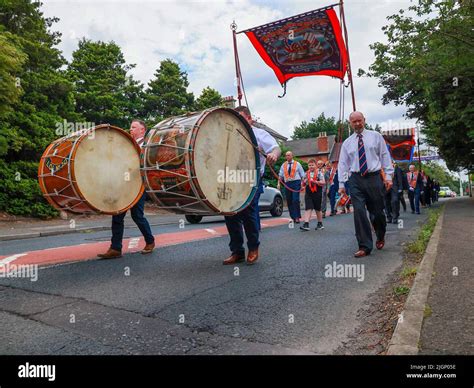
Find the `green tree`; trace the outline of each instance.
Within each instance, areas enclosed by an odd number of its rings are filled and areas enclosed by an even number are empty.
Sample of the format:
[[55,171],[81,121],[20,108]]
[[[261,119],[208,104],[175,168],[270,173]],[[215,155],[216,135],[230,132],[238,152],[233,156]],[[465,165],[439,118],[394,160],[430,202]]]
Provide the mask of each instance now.
[[160,67],[155,73],[155,78],[148,83],[148,87],[145,93],[145,115],[148,120],[159,121],[166,118],[182,114],[187,111],[192,111],[194,104],[194,94],[186,91],[189,84],[187,77],[187,72],[181,71],[178,64],[170,59],[166,59],[160,63]]
[[[0,210],[21,215],[32,215],[45,217],[56,213],[42,197],[37,181],[37,170],[39,158],[48,144],[57,137],[55,131],[57,122],[75,119],[72,86],[61,69],[66,63],[60,52],[56,47],[60,40],[60,34],[49,30],[57,18],[45,18],[40,10],[41,3],[25,0],[3,0],[0,7],[0,34],[9,36],[8,41],[17,48],[10,53],[21,52],[25,53],[25,61],[17,73],[19,84],[23,93],[17,100],[11,104],[11,109],[0,118],[0,138],[3,145],[3,154],[0,163]],[[6,46],[2,44],[1,52],[5,53]]]
[[132,119],[140,116],[143,110],[143,85],[127,74],[135,65],[126,63],[120,47],[114,42],[93,41],[84,39],[79,42],[78,49],[73,52],[73,59],[67,70],[68,79],[74,84],[74,92],[76,103],[76,112],[80,113],[87,121],[95,124],[108,123],[127,129]]
[[[369,68],[368,76],[379,78],[379,85],[387,89],[382,100],[384,105],[392,102],[398,105],[403,104],[407,106],[407,117],[419,120],[429,144],[436,146],[450,169],[466,168],[472,171],[474,158],[474,107],[472,96],[474,81],[474,68],[471,61],[474,56],[474,30],[472,2],[468,1],[459,2],[452,0],[445,1],[419,0],[417,4],[410,6],[407,10],[401,9],[399,13],[389,17],[390,24],[382,28],[387,38],[387,43],[378,42],[371,45],[375,55],[375,61]],[[366,72],[359,69],[359,76]]]
[[322,132],[326,132],[327,135],[337,135],[338,131],[338,123],[334,117],[326,117],[323,111],[316,119],[312,118],[309,123],[307,121],[303,121],[300,125],[296,126],[292,138],[294,140],[299,139],[316,137]]
[[195,106],[195,110],[201,110],[218,106],[222,105],[223,101],[222,95],[216,90],[208,86],[202,90],[201,95],[196,99]]
[[[12,109],[12,105],[18,102],[22,90],[20,80],[18,77],[27,56],[12,42],[13,35],[7,32],[3,33],[0,32],[0,117]],[[0,156],[2,153],[0,150]]]
[[[22,66],[26,59],[26,55],[17,47],[11,41],[13,36],[9,33],[0,33],[0,121],[2,121],[7,112],[12,112],[14,104],[18,102],[22,91],[20,80],[21,79],[16,77],[20,74]],[[0,156],[6,155],[8,151],[8,141],[5,135],[2,135],[3,131],[0,130]]]

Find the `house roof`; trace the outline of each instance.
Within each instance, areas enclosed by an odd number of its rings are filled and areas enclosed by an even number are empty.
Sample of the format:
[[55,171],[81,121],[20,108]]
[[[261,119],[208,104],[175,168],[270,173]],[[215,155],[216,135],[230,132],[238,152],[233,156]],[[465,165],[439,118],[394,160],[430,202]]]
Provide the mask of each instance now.
[[318,155],[323,155],[331,153],[332,149],[335,142],[335,135],[328,135],[328,145],[329,151],[321,152],[318,148],[317,141],[317,137],[302,139],[287,141],[284,142],[284,145],[290,149],[296,157],[305,156]]
[[342,143],[335,142],[330,154],[329,159],[330,162],[338,161],[339,159],[340,150],[342,146]]
[[252,125],[253,125],[258,128],[262,129],[266,131],[275,138],[276,138],[285,142],[288,138],[282,135],[276,131],[264,124],[256,121],[254,121]]

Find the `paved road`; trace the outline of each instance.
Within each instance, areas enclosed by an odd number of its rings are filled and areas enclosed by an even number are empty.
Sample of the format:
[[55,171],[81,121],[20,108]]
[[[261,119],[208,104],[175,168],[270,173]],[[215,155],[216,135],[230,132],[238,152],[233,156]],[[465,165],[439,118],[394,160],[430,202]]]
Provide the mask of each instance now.
[[[401,265],[402,244],[412,237],[417,227],[426,217],[404,213],[403,229],[391,224],[388,229],[386,248],[362,259],[353,259],[352,254],[356,248],[352,215],[342,215],[325,219],[325,230],[304,233],[284,225],[268,227],[261,234],[261,260],[255,265],[222,266],[222,259],[228,256],[227,236],[183,243],[158,249],[152,255],[128,254],[119,260],[105,261],[92,260],[40,269],[38,281],[33,282],[28,279],[0,279],[0,354],[309,354],[331,354],[360,323],[356,318],[357,311],[363,307],[369,296],[383,285],[386,278]],[[72,252],[77,244],[108,239],[109,232],[99,232],[1,242],[1,255],[10,255],[26,251],[69,245]],[[325,276],[325,266],[334,262],[341,264],[364,264],[364,280],[359,282],[356,278],[330,278]],[[184,230],[172,225],[154,228],[154,233],[185,232],[190,229],[216,228],[224,224],[218,219],[216,222],[187,226]],[[139,234],[137,230],[127,229],[131,238]]]

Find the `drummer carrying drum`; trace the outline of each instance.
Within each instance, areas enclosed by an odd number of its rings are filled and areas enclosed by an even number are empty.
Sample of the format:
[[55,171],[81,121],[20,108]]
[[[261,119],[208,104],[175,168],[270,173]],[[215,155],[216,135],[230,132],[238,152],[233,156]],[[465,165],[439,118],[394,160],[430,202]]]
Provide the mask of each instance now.
[[[141,252],[143,254],[148,254],[152,252],[155,246],[154,238],[149,223],[144,215],[144,209],[146,196],[145,192],[140,199],[131,209],[131,217],[138,227],[144,237],[146,245]],[[110,259],[122,257],[122,243],[124,231],[124,220],[126,213],[126,211],[120,214],[112,216],[112,232],[111,245],[107,252],[99,255],[97,256],[104,259]],[[134,119],[131,124],[130,130],[130,134],[140,147],[142,147],[146,130],[146,126],[144,122],[140,120]]]
[[223,264],[228,265],[245,261],[245,255],[243,233],[244,229],[247,239],[248,253],[247,260],[247,264],[253,264],[258,260],[259,254],[258,250],[259,244],[259,208],[258,204],[260,195],[263,191],[262,177],[265,170],[265,163],[274,164],[281,154],[281,151],[276,141],[269,133],[262,129],[252,126],[253,121],[249,109],[243,105],[235,109],[244,117],[251,126],[256,138],[259,149],[264,152],[267,156],[260,155],[260,167],[259,186],[257,192],[250,205],[240,212],[235,215],[225,217],[226,226],[230,236],[230,242],[229,246],[232,253],[230,257],[224,260]]

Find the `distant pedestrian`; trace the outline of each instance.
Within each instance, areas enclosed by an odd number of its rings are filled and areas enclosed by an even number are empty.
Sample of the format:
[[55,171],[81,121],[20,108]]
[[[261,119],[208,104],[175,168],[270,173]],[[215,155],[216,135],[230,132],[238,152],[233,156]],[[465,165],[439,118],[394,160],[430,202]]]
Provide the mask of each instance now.
[[[304,171],[300,163],[294,160],[292,152],[288,151],[285,155],[286,161],[281,166],[279,173],[279,177],[285,184],[285,195],[287,202],[289,213],[291,218],[295,223],[299,223],[301,218],[300,201],[300,197],[301,181],[304,177]],[[281,186],[279,180],[276,187],[280,190]]]
[[322,160],[318,160],[317,164],[317,168],[323,172],[325,181],[325,184],[323,188],[322,197],[322,206],[321,204],[322,217],[324,218],[326,217],[327,205],[327,197],[329,190],[329,180],[330,176],[329,170],[326,162],[325,164]]
[[322,169],[316,169],[316,162],[313,158],[308,161],[308,169],[303,180],[302,186],[305,187],[305,207],[304,222],[300,229],[303,231],[309,231],[309,223],[313,209],[316,213],[318,223],[315,230],[324,229],[322,221],[322,213],[321,209],[323,192],[325,185],[324,173]]
[[329,196],[331,211],[330,216],[334,216],[337,214],[336,203],[337,191],[338,193],[339,185],[337,167],[333,166],[331,171],[332,179],[330,178]]
[[409,172],[406,174],[409,186],[408,195],[412,214],[420,214],[420,198],[423,193],[423,182],[421,174],[416,170],[413,164],[409,166]]

